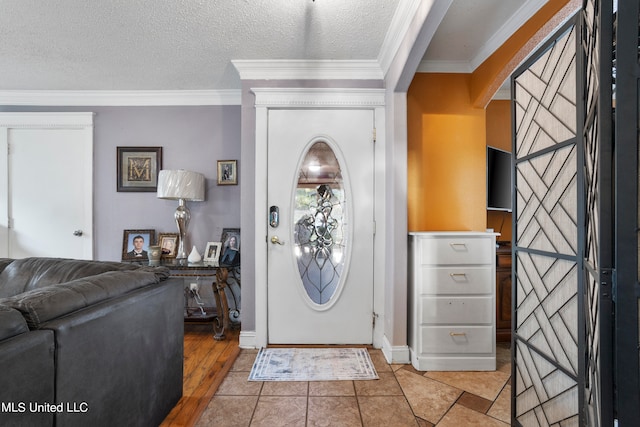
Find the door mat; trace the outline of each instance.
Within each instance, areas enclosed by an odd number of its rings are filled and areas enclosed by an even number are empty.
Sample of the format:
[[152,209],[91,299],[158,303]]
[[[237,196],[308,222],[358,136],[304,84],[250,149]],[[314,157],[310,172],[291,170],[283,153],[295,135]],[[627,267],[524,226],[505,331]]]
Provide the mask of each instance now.
[[378,375],[368,352],[366,348],[264,348],[259,351],[249,376],[249,381],[321,381],[344,380],[369,380],[378,379]]

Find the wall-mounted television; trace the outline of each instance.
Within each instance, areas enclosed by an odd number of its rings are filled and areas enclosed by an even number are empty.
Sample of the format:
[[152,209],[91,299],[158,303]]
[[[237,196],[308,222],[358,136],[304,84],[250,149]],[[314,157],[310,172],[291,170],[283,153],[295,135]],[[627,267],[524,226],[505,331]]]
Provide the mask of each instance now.
[[511,187],[512,189],[511,176],[512,156],[510,152],[487,146],[487,210],[498,210],[511,212],[512,207]]

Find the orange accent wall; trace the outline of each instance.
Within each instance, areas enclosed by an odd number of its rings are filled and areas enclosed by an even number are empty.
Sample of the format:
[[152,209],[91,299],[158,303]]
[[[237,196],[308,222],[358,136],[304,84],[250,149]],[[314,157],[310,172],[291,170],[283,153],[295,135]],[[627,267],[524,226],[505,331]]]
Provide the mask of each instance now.
[[512,146],[511,111],[511,101],[507,100],[494,100],[489,103],[486,109],[486,125],[487,145],[507,151],[512,152]]
[[470,99],[470,74],[457,74],[417,73],[408,91],[408,209],[409,213],[408,226],[410,231],[440,230],[473,231],[484,231],[486,227],[486,214],[485,153],[486,147],[485,110],[472,107]]
[[[497,229],[492,218],[488,218],[486,207],[486,152],[487,134],[493,140],[502,141],[508,129],[510,138],[510,116],[503,125],[501,118],[494,124],[491,118],[494,113],[501,115],[497,110],[487,113],[485,109],[493,95],[521,61],[550,33],[581,6],[582,0],[554,0],[547,3],[501,47],[471,74],[417,73],[407,93],[408,167],[408,231],[483,231],[487,228]],[[495,106],[498,110],[505,107]]]

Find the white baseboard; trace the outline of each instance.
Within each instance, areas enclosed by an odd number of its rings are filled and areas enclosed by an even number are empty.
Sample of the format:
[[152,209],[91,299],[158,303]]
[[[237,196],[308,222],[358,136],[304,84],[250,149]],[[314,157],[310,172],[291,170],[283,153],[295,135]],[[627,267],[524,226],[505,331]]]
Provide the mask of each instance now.
[[410,363],[410,354],[408,345],[398,346],[392,346],[385,335],[383,338],[383,342],[382,351],[388,363],[392,364],[406,364]]
[[411,354],[412,365],[416,370],[423,371],[496,371],[496,359],[495,355],[477,356],[461,356],[455,355],[443,356],[427,355],[429,356],[417,355],[412,349]]
[[239,347],[242,349],[256,349],[256,331],[241,331],[239,338]]
[[[392,346],[385,335],[383,339],[382,351],[388,363],[403,364],[410,364],[410,352],[408,346],[405,345],[401,346]],[[239,338],[239,347],[243,349],[258,349],[255,331],[241,331]]]

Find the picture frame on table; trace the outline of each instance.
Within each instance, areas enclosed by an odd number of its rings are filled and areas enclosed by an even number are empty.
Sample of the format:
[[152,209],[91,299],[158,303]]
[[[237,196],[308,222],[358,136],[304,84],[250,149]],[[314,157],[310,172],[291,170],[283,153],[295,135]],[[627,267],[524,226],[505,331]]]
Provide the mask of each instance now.
[[177,252],[179,244],[179,237],[178,233],[160,233],[158,236],[158,246],[160,246],[163,259],[172,259],[176,257]]
[[237,160],[219,160],[217,163],[217,185],[238,185],[238,179]]
[[123,234],[123,238],[122,261],[148,261],[149,257],[148,256],[149,246],[155,242],[155,230],[151,229],[146,229],[138,230],[133,229],[129,230],[124,230]]
[[219,267],[219,259],[221,251],[222,246],[222,242],[207,242],[206,248],[204,253],[203,260],[206,264],[211,265],[215,267]]
[[162,147],[117,147],[117,192],[157,192],[158,176],[159,172],[162,168]]
[[224,228],[221,237],[222,247],[219,261],[219,265],[235,266],[240,265],[240,228]]

